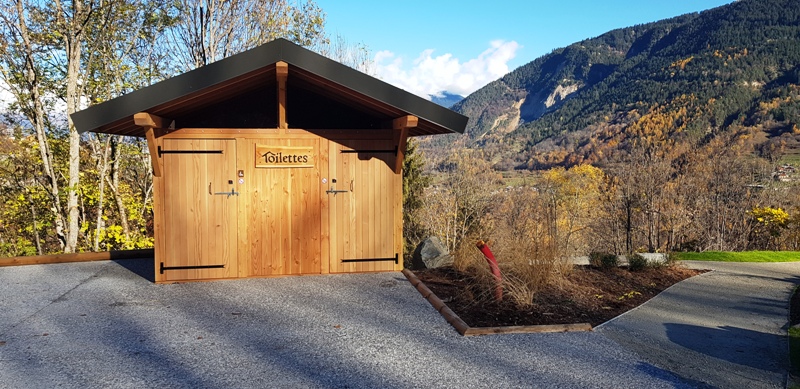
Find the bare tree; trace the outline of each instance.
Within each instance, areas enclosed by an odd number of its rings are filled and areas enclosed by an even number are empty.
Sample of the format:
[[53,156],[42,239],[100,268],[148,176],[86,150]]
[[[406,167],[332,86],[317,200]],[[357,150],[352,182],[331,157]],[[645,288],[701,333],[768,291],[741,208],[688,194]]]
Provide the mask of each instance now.
[[329,58],[369,75],[375,75],[375,65],[369,47],[363,43],[352,44],[346,38],[338,33],[334,38],[327,40],[321,40],[311,48]]
[[173,52],[178,55],[181,68],[188,70],[200,67],[275,39],[280,37],[284,37],[304,46],[311,46],[326,38],[323,33],[324,23],[324,12],[311,0],[301,3],[293,4],[286,0],[178,0],[179,13],[183,16],[175,28],[170,31],[170,43]]

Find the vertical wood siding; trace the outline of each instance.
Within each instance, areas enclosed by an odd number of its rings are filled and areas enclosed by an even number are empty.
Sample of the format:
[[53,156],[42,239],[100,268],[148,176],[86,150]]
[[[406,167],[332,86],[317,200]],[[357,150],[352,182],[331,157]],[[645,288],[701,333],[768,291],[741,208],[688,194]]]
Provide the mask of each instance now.
[[[243,218],[247,219],[246,228],[241,233],[247,236],[246,258],[250,261],[249,273],[243,276],[259,276],[320,273],[321,235],[319,152],[319,139],[301,139],[247,139],[243,140],[245,158],[244,165],[240,167],[245,171],[245,183],[242,187],[244,206]],[[256,168],[253,161],[256,144],[282,146],[312,146],[314,150],[314,168]]]
[[[236,150],[233,140],[192,139],[166,139],[163,143],[163,150],[203,151],[220,150],[222,154],[166,154],[162,156],[164,168],[161,189],[163,193],[163,240],[160,252],[163,257],[156,259],[156,272],[161,281],[193,279],[211,279],[235,277],[237,273],[237,232],[238,202],[236,196],[217,195],[216,192],[228,192],[235,187],[227,182],[234,179]],[[168,270],[162,275],[159,270],[161,261],[166,267],[224,265],[224,268],[212,269]]]
[[[156,282],[301,274],[385,271],[402,270],[402,176],[393,172],[395,157],[394,153],[341,153],[342,150],[392,150],[392,132],[337,132],[338,136],[323,137],[300,130],[180,130],[158,140],[163,149],[184,150],[223,150],[223,154],[164,154],[160,159],[165,175],[155,178],[154,204],[156,247]],[[256,145],[314,147],[314,167],[294,168],[256,168],[254,159]],[[166,266],[226,265],[224,269],[171,270],[159,275],[158,262],[165,262]],[[400,264],[389,261],[343,263],[341,260],[394,258],[396,254],[400,256]],[[235,190],[239,196],[208,195],[209,182],[213,193]],[[336,195],[325,193],[328,189],[347,190]],[[358,140],[358,135],[372,138]],[[240,169],[245,177],[237,177]]]
[[392,148],[391,141],[385,140],[379,141],[344,141],[340,143],[332,142],[329,155],[330,177],[338,179],[335,188],[347,192],[329,196],[330,206],[331,247],[330,272],[355,272],[390,271],[395,269],[395,263],[391,261],[376,261],[343,263],[342,260],[355,259],[375,259],[394,258],[396,253],[402,255],[394,246],[395,218],[393,195],[397,190],[402,190],[400,176],[393,173],[394,154],[382,153],[342,153],[341,150],[388,150]]

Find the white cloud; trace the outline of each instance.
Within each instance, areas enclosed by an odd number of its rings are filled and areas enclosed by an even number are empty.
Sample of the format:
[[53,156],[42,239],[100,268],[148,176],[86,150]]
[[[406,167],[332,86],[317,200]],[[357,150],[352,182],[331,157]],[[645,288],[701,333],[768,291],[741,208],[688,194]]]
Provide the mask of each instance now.
[[434,50],[428,49],[422,52],[410,65],[406,65],[402,58],[389,51],[381,51],[376,54],[374,60],[376,76],[384,81],[427,99],[431,95],[440,96],[444,92],[466,96],[490,82],[502,77],[509,72],[508,63],[515,55],[520,46],[517,42],[497,40],[490,42],[490,47],[475,58],[462,63],[450,53],[434,56]]
[[8,86],[4,80],[0,79],[0,110],[5,111],[11,103],[15,101],[13,94],[9,91]]

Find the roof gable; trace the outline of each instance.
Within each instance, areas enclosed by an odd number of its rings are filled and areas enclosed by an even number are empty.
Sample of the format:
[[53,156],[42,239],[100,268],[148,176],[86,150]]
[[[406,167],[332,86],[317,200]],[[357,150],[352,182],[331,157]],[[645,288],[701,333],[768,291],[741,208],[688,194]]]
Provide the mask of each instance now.
[[[409,135],[421,135],[463,132],[467,122],[466,117],[313,52],[284,39],[279,39],[255,48],[163,81],[72,114],[72,118],[79,132],[98,132],[123,135],[144,136],[144,130],[133,123],[133,115],[139,111],[173,119],[179,118],[211,106],[233,100],[238,96],[254,93],[275,93],[276,81],[276,63],[280,61],[289,63],[288,88],[300,88],[306,95],[335,101],[358,110],[373,119],[391,119],[408,115],[419,117],[418,127],[410,130]],[[177,128],[187,127],[177,121]]]

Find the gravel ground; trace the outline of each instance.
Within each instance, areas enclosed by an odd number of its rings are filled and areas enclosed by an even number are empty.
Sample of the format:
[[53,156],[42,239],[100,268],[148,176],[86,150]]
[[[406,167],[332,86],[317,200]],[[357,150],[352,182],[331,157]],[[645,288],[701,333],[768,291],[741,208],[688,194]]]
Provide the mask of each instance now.
[[312,276],[156,285],[136,274],[153,270],[147,261],[116,261],[0,268],[0,388],[125,388],[160,387],[181,388],[528,388],[679,388],[699,385],[692,377],[681,378],[646,361],[598,332],[489,336],[466,338],[457,334],[399,273]]
[[701,386],[724,388],[784,388],[789,367],[787,338],[788,306],[793,288],[800,283],[800,263],[730,263],[685,261],[690,267],[715,270],[675,285],[640,307],[598,327],[596,331],[613,339],[626,348],[632,350],[649,362]]

